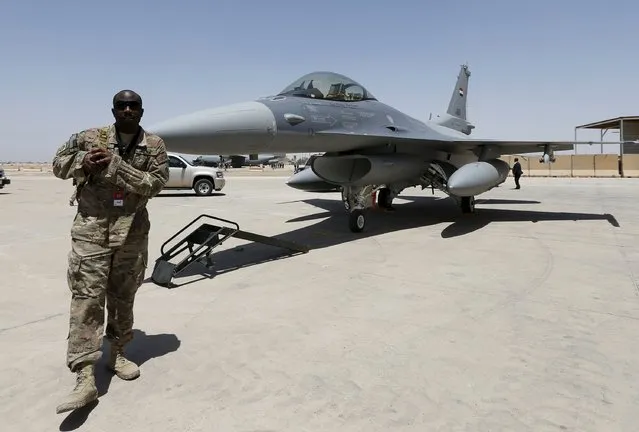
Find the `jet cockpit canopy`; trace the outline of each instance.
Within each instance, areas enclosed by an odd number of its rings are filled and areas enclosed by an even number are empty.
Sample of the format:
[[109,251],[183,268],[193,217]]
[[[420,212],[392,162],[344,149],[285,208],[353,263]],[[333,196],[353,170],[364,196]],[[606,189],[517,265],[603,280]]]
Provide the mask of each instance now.
[[337,73],[321,71],[308,74],[298,79],[281,91],[278,95],[282,95],[303,97],[347,102],[351,101],[374,100],[377,99],[360,84],[343,75]]

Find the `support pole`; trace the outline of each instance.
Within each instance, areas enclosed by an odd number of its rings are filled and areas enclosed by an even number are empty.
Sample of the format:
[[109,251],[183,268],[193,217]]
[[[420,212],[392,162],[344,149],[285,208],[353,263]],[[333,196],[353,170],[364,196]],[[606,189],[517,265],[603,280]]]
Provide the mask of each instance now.
[[623,117],[620,121],[620,140],[619,138],[620,144],[620,150],[621,168],[620,177],[624,177],[623,159],[624,153],[624,122]]

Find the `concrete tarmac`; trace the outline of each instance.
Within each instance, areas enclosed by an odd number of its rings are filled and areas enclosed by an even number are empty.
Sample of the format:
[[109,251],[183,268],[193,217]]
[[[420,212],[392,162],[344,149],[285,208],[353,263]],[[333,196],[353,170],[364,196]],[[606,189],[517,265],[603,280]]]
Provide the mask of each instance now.
[[312,247],[309,253],[286,258],[279,249],[232,239],[215,250],[216,274],[204,277],[194,272],[175,279],[177,287],[169,289],[145,281],[136,298],[136,338],[128,348],[130,358],[141,364],[141,378],[125,383],[98,365],[99,402],[73,413],[55,414],[56,404],[74,386],[74,376],[64,367],[70,293],[66,281],[69,229],[77,208],[67,205],[73,186],[48,174],[11,174],[12,184],[0,191],[0,271],[3,289],[0,304],[0,417],[5,430],[18,431],[341,431],[635,431],[639,391],[639,265],[638,179],[572,179],[522,178],[522,190],[513,190],[513,179],[479,197],[476,215],[461,215],[455,204],[441,193],[409,188],[397,202],[397,212],[371,211],[365,233],[351,234],[339,194],[310,194],[288,188],[278,176],[230,176],[222,194],[198,198],[191,192],[164,192],[148,204],[151,220],[149,278],[163,242],[202,212],[237,221],[242,229],[297,241]]

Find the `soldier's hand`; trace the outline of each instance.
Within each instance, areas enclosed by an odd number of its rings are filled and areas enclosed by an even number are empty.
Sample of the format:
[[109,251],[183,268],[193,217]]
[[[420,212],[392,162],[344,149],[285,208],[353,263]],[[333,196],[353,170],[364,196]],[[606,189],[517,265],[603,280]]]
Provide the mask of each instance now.
[[102,151],[104,152],[100,153],[94,157],[94,161],[96,164],[102,168],[106,167],[111,162],[112,158],[112,153],[111,153],[107,151]]
[[85,157],[83,161],[83,166],[87,172],[92,173],[99,171],[103,167],[97,162],[103,154],[108,152],[106,150],[98,148],[94,148],[89,150]]

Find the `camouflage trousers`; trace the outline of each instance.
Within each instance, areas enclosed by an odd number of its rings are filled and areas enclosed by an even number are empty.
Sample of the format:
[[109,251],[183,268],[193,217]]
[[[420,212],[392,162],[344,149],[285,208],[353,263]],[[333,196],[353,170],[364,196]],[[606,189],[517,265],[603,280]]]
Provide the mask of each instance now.
[[106,305],[107,313],[106,337],[112,345],[124,346],[132,340],[133,310],[135,295],[144,278],[148,255],[148,237],[135,236],[120,247],[110,248],[96,243],[72,239],[72,248],[69,254],[69,265],[67,273],[68,286],[72,294],[70,312],[67,357],[67,367],[74,372],[80,363],[94,363],[101,359]]

